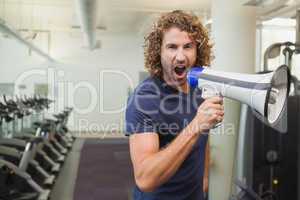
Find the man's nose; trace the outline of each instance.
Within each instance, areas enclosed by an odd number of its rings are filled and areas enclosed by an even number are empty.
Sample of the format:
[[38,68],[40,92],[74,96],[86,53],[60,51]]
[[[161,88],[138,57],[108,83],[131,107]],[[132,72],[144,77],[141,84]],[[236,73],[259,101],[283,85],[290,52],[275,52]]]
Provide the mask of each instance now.
[[183,51],[179,49],[176,54],[176,61],[180,63],[186,62],[185,61],[185,56]]

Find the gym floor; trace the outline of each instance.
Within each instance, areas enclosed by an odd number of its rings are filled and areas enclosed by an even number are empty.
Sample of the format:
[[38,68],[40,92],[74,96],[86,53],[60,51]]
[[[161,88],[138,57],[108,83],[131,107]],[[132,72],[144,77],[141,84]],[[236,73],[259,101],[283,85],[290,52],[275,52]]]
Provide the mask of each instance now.
[[60,173],[51,195],[51,200],[112,200],[130,200],[132,189],[134,184],[134,180],[132,172],[132,167],[129,155],[128,138],[92,139],[86,139],[78,138],[68,156]]

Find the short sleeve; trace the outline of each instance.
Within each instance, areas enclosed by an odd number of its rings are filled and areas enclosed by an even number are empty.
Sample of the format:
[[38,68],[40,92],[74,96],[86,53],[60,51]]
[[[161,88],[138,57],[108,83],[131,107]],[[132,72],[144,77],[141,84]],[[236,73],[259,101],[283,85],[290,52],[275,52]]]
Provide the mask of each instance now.
[[128,100],[127,105],[125,117],[126,124],[125,131],[125,135],[128,136],[135,133],[156,132],[157,132],[156,126],[157,124],[158,115],[159,99],[157,93],[153,93],[151,90],[145,91],[141,90],[143,91],[138,91],[133,93]]

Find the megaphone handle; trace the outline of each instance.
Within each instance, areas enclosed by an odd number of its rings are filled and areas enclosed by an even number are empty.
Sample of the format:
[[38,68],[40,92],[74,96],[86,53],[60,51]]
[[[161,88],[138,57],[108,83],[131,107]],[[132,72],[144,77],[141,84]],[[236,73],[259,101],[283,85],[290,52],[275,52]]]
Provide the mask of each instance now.
[[208,87],[204,87],[204,85],[201,89],[201,95],[203,99],[212,98],[210,97],[218,96],[222,96],[220,92],[216,89]]
[[[214,90],[204,87],[202,89],[202,93],[201,95],[203,99],[206,99],[217,96],[222,96],[219,91]],[[211,128],[213,129],[218,127],[223,123],[221,122],[220,122],[216,124]]]

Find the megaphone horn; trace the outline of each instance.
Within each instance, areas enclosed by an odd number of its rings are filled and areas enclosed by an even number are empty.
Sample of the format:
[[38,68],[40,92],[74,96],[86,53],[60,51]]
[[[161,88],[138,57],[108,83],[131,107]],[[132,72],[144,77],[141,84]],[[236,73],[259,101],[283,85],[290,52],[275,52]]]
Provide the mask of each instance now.
[[232,99],[239,101],[248,105],[264,116],[271,125],[277,122],[280,117],[286,101],[289,91],[289,79],[290,75],[288,67],[284,65],[282,65],[273,72],[262,74],[251,74],[235,73],[213,70],[207,67],[196,66],[191,68],[187,75],[187,79],[190,87],[199,87],[202,91],[202,97],[205,98],[216,95],[220,95]]

